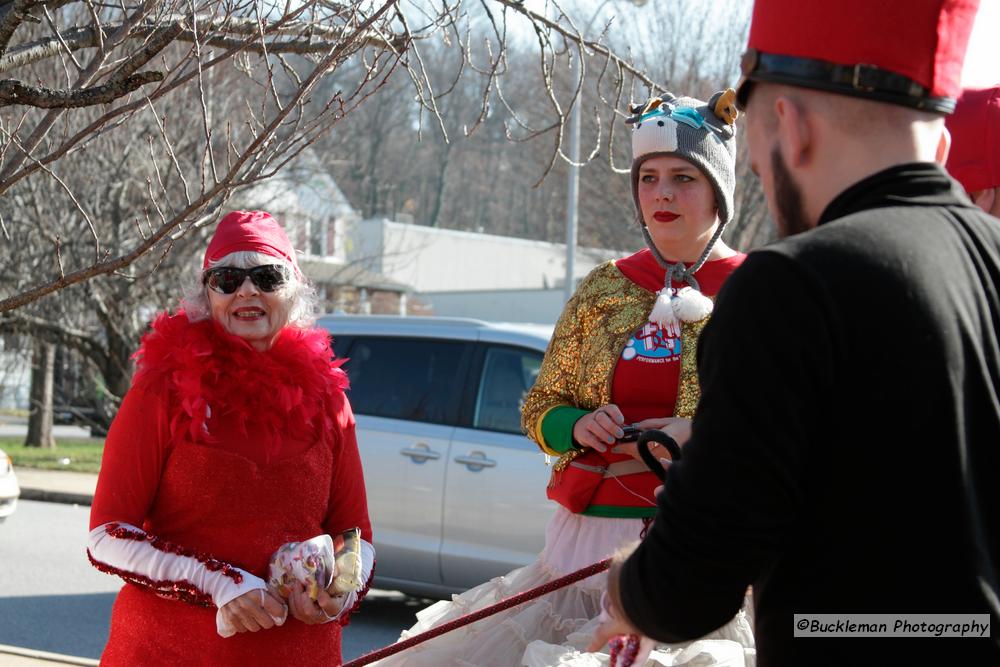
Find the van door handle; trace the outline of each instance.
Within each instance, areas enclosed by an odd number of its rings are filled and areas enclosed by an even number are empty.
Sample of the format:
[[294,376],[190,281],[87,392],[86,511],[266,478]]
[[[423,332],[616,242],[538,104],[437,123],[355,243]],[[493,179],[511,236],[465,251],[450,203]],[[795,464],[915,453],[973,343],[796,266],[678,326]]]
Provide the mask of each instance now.
[[416,463],[424,463],[428,460],[436,460],[441,458],[441,454],[432,450],[424,443],[418,443],[411,448],[405,448],[401,450],[400,454],[409,457]]
[[477,472],[489,467],[495,467],[498,463],[494,460],[487,458],[483,452],[475,451],[465,456],[456,456],[454,461],[460,464],[466,465],[470,471]]

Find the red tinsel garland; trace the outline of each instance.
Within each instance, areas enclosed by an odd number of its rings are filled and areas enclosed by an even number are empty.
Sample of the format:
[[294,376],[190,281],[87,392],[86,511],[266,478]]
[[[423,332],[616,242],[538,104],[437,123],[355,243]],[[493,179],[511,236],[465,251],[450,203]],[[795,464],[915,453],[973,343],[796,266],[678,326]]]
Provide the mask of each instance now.
[[96,560],[88,548],[87,554],[91,564],[99,571],[117,576],[128,582],[151,590],[161,597],[178,600],[204,607],[215,607],[210,595],[200,590],[190,582],[184,581],[153,580],[141,574],[126,571]]
[[609,642],[609,667],[631,667],[636,659],[639,648],[639,637],[635,635],[629,635],[616,637]]

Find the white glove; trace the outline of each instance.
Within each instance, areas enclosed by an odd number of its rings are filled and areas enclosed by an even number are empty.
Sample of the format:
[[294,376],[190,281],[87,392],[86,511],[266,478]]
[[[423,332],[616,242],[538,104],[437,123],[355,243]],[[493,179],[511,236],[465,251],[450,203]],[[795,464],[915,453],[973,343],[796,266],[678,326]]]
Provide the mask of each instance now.
[[230,574],[221,569],[213,571],[196,558],[158,549],[147,538],[147,534],[141,528],[125,523],[112,522],[96,527],[89,533],[88,552],[98,568],[120,576],[127,581],[148,587],[155,591],[162,589],[155,584],[164,584],[163,591],[171,583],[185,582],[201,593],[208,595],[216,607],[220,608],[233,599],[251,590],[265,588],[265,582],[260,578],[246,571],[231,565],[227,568]]

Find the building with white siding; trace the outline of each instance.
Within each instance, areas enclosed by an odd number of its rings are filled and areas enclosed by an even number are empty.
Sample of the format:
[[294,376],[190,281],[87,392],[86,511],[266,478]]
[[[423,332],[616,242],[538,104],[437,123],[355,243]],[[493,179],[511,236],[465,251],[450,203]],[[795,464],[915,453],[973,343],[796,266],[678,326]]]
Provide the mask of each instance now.
[[[562,309],[567,247],[563,244],[422,226],[382,219],[356,221],[345,235],[345,250],[348,259],[374,273],[411,287],[414,298],[425,304],[430,314],[471,317],[496,321],[554,323]],[[620,256],[620,251],[578,247],[575,260],[575,273],[578,280],[603,261]]]

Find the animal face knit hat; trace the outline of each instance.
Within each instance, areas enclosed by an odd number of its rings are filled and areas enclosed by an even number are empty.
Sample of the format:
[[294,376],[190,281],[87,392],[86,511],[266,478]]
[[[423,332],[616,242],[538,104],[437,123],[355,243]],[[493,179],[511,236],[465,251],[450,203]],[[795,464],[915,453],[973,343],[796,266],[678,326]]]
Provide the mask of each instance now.
[[[631,108],[633,116],[625,122],[633,126],[631,184],[634,203],[645,241],[656,260],[666,271],[665,281],[649,319],[664,328],[677,328],[680,321],[699,321],[711,313],[712,301],[700,293],[695,273],[703,265],[726,225],[734,215],[736,136],[735,120],[738,114],[735,103],[735,90],[716,92],[707,103],[693,98],[676,97],[668,93]],[[639,169],[646,160],[662,156],[681,157],[695,165],[707,178],[713,187],[720,222],[715,233],[696,262],[689,267],[680,262],[670,263],[663,258],[653,242],[642,214],[638,196]],[[688,287],[676,290],[671,286],[674,280],[687,283]]]

